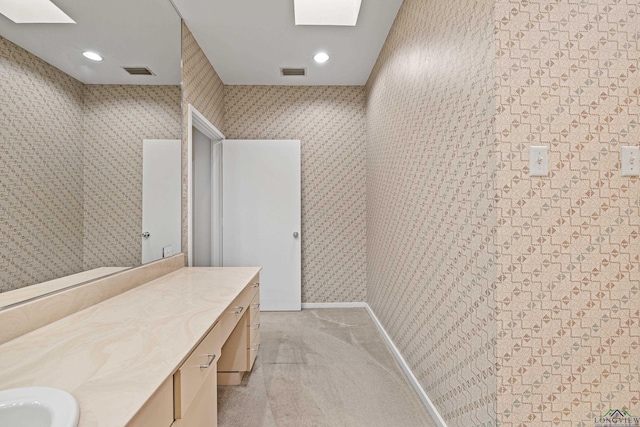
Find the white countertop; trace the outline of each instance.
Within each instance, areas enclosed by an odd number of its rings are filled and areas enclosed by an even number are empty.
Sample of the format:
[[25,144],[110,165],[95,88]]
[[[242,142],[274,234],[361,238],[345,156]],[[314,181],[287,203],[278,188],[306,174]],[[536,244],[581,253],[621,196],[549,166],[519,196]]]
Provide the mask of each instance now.
[[222,268],[183,268],[1,345],[0,350],[0,390],[26,386],[45,386],[54,387],[71,392],[80,404],[80,426],[124,427],[158,388],[179,366],[193,348],[251,279],[261,270],[257,267],[226,267]]

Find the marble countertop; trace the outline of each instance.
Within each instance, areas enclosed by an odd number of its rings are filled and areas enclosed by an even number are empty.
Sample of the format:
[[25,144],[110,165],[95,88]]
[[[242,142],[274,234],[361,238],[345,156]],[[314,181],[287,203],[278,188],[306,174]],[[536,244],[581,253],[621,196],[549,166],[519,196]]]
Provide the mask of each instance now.
[[80,427],[124,427],[165,380],[176,370],[207,331],[252,278],[261,270],[257,267],[226,267],[222,268],[183,268],[8,342],[0,346],[0,390],[26,386],[49,386],[68,391],[78,400],[81,412]]

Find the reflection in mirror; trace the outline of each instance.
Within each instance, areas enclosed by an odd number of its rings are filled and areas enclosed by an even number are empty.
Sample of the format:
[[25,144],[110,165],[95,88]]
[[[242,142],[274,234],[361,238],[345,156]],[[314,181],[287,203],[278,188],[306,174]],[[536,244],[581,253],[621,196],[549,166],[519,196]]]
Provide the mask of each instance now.
[[[55,4],[74,20],[75,24],[17,24],[0,14],[0,285],[0,307],[180,252],[180,153],[181,121],[180,60],[181,20],[168,0],[84,0],[56,0]],[[147,68],[153,75],[130,75],[123,67]],[[84,51],[95,51],[104,58],[95,63],[82,55]]]

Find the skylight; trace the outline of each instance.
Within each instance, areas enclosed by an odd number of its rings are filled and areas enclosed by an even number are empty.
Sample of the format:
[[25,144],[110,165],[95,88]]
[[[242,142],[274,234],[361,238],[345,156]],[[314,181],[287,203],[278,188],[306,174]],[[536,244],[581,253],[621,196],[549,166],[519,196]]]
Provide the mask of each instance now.
[[295,22],[296,25],[315,25],[338,26],[355,26],[357,22],[362,0],[294,0]]
[[76,22],[49,0],[0,0],[0,13],[12,21],[18,24],[33,23],[74,23]]

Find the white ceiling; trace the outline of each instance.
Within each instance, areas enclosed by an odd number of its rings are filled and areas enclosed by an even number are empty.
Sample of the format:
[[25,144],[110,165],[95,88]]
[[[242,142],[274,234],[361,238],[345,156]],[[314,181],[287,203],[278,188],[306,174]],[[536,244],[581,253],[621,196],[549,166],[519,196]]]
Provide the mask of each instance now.
[[[225,84],[236,85],[359,85],[365,84],[403,0],[363,0],[356,27],[334,26],[294,26],[294,0],[174,0],[174,4]],[[181,33],[180,18],[169,0],[52,0],[78,24],[15,24],[0,14],[0,34],[6,38],[86,84],[180,84],[180,51]],[[129,76],[122,66],[147,66],[156,76]],[[307,76],[281,77],[280,67],[307,68]],[[85,50],[93,50],[105,57],[103,62],[93,62],[80,55]],[[326,64],[314,63],[313,55],[324,50],[331,56]]]
[[[132,84],[177,85],[181,82],[180,60],[181,30],[180,18],[169,0],[52,0],[78,24],[16,24],[0,14],[0,34],[4,37],[86,84]],[[147,66],[157,75],[153,76],[130,76],[122,66]],[[81,55],[84,50],[93,50],[105,57],[103,62],[92,62]]]
[[[365,85],[401,4],[403,0],[363,0],[357,25],[353,27],[321,26],[294,26],[294,0],[173,0],[184,20],[224,83],[230,85]],[[280,67],[307,68],[307,77],[281,77]],[[326,51],[331,57],[325,64],[316,64],[312,58],[318,51]]]

